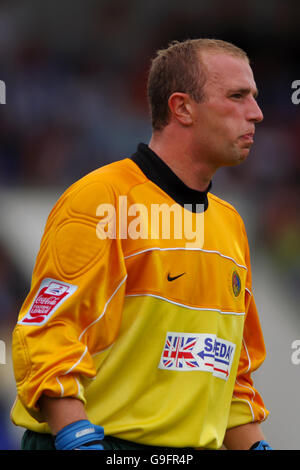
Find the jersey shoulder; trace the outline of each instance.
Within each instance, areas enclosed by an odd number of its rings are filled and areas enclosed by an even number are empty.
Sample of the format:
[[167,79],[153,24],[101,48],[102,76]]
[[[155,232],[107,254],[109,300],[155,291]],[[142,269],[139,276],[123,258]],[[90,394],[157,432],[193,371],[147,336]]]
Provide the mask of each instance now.
[[52,210],[53,216],[58,212],[67,211],[70,216],[81,216],[94,219],[97,211],[97,207],[101,204],[111,204],[115,206],[119,195],[127,195],[134,186],[146,182],[147,178],[129,157],[124,159],[114,162],[99,168],[89,173],[78,180],[69,187],[60,197]]
[[219,214],[221,219],[223,220],[225,224],[230,224],[232,228],[235,227],[238,233],[242,233],[247,240],[247,235],[244,221],[242,217],[236,208],[230,203],[211,193],[208,193],[209,207],[211,208]]
[[209,203],[215,207],[216,208],[228,214],[230,214],[238,219],[242,222],[242,218],[241,216],[235,207],[230,203],[213,194],[209,192],[208,195]]
[[91,172],[78,180],[62,194],[52,209],[48,217],[41,245],[40,255],[51,245],[51,252],[56,271],[66,279],[77,277],[88,270],[109,248],[111,241],[99,239],[98,227],[101,217],[105,217],[106,211],[110,211],[109,215],[115,213],[118,203],[118,196],[122,194],[126,195],[134,185],[142,183],[144,178],[134,163],[128,158],[102,167]]
[[73,186],[82,188],[91,184],[104,184],[111,187],[115,192],[125,194],[129,192],[133,186],[144,183],[148,179],[144,174],[130,158],[125,158],[122,160],[116,161],[101,167],[89,173],[75,183]]

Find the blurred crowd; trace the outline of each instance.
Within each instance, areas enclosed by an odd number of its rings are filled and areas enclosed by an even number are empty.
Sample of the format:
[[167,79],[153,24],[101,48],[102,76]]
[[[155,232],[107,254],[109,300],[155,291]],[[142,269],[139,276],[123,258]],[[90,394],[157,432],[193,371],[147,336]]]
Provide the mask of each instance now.
[[[192,37],[215,37],[231,41],[244,48],[250,55],[259,92],[258,100],[266,118],[257,128],[255,144],[247,163],[233,169],[222,170],[216,179],[214,187],[221,196],[222,190],[246,194],[255,202],[256,230],[256,242],[263,246],[277,269],[281,270],[291,292],[297,294],[300,278],[300,222],[299,213],[300,133],[300,107],[292,103],[292,82],[300,77],[297,59],[299,5],[295,2],[270,0],[265,2],[231,0],[191,1],[162,0],[155,2],[143,2],[136,0],[66,0],[46,2],[28,1],[2,1],[0,5],[0,79],[6,83],[6,105],[0,105],[0,186],[5,187],[66,187],[88,172],[104,164],[131,155],[140,141],[148,142],[151,131],[145,88],[150,60],[157,48],[165,47],[171,40]],[[29,281],[22,278],[0,241],[0,331],[10,331],[27,290]]]

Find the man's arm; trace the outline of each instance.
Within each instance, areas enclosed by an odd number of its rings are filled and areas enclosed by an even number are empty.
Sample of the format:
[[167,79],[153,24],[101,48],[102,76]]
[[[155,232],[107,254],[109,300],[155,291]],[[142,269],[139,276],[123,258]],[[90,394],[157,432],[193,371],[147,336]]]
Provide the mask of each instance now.
[[266,440],[263,434],[259,423],[253,422],[255,423],[250,423],[228,429],[225,434],[224,443],[226,449],[231,450],[249,450],[251,446],[255,443],[259,441]]
[[74,398],[67,397],[63,398],[51,398],[43,394],[39,401],[39,403],[43,416],[45,420],[48,424],[50,428],[53,435],[55,435],[64,427],[70,424],[79,420],[86,420],[88,419],[85,411],[84,406],[81,400]]
[[60,398],[53,398],[42,395],[39,401],[39,403],[43,417],[48,424],[52,433],[55,437],[55,448],[58,450],[103,450],[102,441],[104,437],[104,430],[102,426],[95,425],[88,420],[83,404],[79,399],[70,397]]

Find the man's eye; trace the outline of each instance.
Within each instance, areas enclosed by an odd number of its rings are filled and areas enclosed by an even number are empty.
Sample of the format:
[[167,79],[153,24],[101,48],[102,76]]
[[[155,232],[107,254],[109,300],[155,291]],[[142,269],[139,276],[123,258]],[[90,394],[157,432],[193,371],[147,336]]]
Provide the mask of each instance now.
[[243,97],[244,96],[240,93],[234,93],[236,94],[232,94],[231,97],[235,98],[239,98],[238,99]]

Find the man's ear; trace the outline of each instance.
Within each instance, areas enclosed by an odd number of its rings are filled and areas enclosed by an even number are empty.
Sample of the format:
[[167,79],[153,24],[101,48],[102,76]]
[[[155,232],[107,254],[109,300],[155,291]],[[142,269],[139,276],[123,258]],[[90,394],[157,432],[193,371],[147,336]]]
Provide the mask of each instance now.
[[193,121],[191,99],[189,95],[185,93],[179,92],[175,92],[169,97],[168,104],[170,110],[171,118],[173,117],[175,120],[179,121],[182,125],[187,126],[191,125]]

